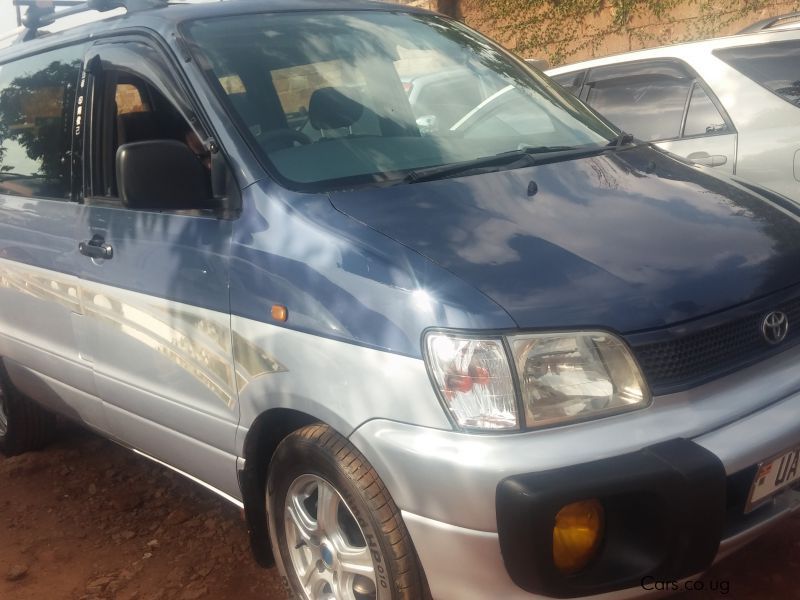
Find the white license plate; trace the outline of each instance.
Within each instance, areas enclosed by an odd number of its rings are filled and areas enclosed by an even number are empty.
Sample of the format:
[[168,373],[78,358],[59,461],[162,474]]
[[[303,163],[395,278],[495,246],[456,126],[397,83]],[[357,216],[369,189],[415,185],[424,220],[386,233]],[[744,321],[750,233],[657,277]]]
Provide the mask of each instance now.
[[773,459],[760,463],[750,494],[747,511],[751,509],[761,501],[792,484],[800,480],[800,446],[787,452]]

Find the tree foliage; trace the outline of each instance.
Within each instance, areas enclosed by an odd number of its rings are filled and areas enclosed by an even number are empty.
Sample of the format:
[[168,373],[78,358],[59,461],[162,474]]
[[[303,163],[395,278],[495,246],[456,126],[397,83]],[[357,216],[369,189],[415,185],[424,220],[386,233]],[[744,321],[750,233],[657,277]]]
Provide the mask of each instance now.
[[[594,54],[609,37],[622,35],[628,38],[632,48],[643,47],[705,38],[719,34],[740,20],[748,18],[757,19],[760,11],[770,8],[787,11],[800,9],[800,1],[752,0],[489,0],[480,3],[481,11],[491,24],[495,34],[521,54],[547,58],[554,64],[561,64],[577,54]],[[684,16],[689,10],[692,14],[691,19]],[[682,32],[676,36],[674,29],[678,29]]]

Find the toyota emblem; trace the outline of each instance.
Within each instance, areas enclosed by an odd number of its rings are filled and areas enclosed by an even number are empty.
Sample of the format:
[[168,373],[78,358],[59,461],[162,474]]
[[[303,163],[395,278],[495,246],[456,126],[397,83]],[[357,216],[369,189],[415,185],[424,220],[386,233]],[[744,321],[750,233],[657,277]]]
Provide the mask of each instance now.
[[776,345],[784,341],[788,333],[789,325],[788,316],[783,312],[779,311],[775,311],[770,313],[763,319],[761,327],[762,333],[766,341],[772,345]]

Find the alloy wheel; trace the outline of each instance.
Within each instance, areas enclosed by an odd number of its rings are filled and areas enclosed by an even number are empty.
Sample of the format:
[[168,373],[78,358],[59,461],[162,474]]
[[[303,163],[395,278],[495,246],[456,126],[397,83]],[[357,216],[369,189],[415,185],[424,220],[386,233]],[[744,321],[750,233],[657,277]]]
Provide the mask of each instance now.
[[285,499],[284,516],[286,536],[292,567],[305,595],[305,600],[373,600],[377,598],[377,588],[373,553],[380,552],[378,548],[369,549],[362,530],[344,499],[330,483],[315,475],[307,474],[299,477],[290,485]]

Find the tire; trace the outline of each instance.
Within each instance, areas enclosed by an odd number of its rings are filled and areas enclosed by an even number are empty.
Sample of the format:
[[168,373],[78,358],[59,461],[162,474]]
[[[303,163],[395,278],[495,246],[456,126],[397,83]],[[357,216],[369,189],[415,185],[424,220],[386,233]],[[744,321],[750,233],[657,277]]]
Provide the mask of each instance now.
[[55,417],[25,397],[14,388],[0,362],[0,451],[7,456],[12,456],[39,449],[44,446],[52,439],[56,424]]
[[267,499],[269,526],[275,557],[290,598],[304,600],[418,600],[428,597],[427,586],[410,537],[398,509],[375,471],[355,447],[327,425],[318,424],[305,427],[288,436],[278,447],[271,462],[267,482]]

